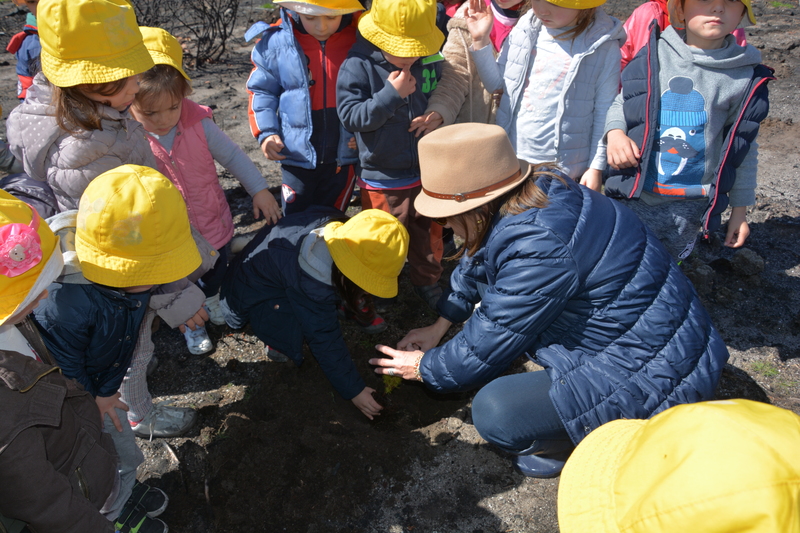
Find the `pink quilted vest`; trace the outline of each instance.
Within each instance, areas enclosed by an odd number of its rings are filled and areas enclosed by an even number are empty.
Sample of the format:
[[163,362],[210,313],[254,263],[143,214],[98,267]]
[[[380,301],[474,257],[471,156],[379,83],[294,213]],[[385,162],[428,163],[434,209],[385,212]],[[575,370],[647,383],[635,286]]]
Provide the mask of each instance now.
[[234,230],[231,211],[219,182],[213,157],[209,151],[201,119],[213,117],[210,109],[185,98],[182,103],[182,110],[171,152],[167,152],[158,140],[148,134],[148,139],[153,152],[158,160],[158,170],[170,179],[180,192],[186,203],[191,224],[218,250],[231,240]]

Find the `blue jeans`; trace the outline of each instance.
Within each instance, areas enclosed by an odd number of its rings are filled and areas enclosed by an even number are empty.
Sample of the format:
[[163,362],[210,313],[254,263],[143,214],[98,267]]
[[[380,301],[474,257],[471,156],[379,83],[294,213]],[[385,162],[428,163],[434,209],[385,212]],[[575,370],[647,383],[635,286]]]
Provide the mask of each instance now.
[[551,382],[545,370],[504,376],[494,380],[481,389],[474,398],[472,408],[473,423],[481,436],[487,441],[510,453],[525,455],[541,450],[542,443],[553,443],[556,448],[569,447],[571,442],[564,426],[548,394]]

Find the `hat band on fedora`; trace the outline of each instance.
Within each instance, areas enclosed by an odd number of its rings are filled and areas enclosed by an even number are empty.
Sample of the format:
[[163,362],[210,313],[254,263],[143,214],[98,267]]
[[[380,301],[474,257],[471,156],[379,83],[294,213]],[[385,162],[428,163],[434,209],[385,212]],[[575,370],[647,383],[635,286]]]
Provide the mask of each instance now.
[[505,179],[486,187],[465,193],[447,194],[436,193],[428,190],[423,186],[422,191],[429,196],[439,199],[454,200],[457,202],[463,202],[469,199],[481,197],[488,193],[500,188],[512,182],[520,176],[522,170],[518,170],[516,173]]

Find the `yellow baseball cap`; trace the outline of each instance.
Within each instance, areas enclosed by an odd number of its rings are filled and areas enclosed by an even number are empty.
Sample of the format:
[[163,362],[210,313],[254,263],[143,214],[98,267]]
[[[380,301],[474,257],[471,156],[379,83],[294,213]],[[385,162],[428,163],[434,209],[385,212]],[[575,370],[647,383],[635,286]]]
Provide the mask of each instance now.
[[444,35],[436,25],[436,17],[437,9],[435,0],[374,0],[370,10],[359,19],[358,30],[367,40],[385,52],[398,57],[424,57],[437,53],[444,42]]
[[647,420],[618,420],[607,423],[590,433],[572,453],[561,475],[558,499],[558,521],[562,533],[675,533],[679,532],[732,533],[739,532],[800,533],[800,415],[760,402],[737,399],[678,405]]
[[397,279],[405,262],[408,250],[409,236],[405,227],[393,216],[383,211],[375,209],[368,209],[360,212],[344,223],[338,221],[330,222],[325,226],[323,236],[334,262],[342,274],[368,293],[383,298],[391,298],[398,294],[398,284]]
[[75,239],[75,249],[84,277],[90,281],[116,288],[169,283],[187,276],[200,266],[201,258],[192,235],[185,203],[180,193],[167,178],[152,168],[134,165],[123,165],[102,174],[92,181],[82,195],[79,206]]
[[182,68],[183,54],[182,47],[175,37],[165,30],[160,28],[148,27],[140,27],[141,32],[144,44],[149,53],[153,61],[156,65],[161,64],[169,65],[178,70],[185,79],[190,81],[189,77]]
[[112,82],[144,72],[153,66],[153,61],[143,43],[133,8],[126,0],[40,0],[37,13],[38,31],[41,44],[41,64],[43,73],[51,83],[59,87],[69,87],[81,84],[98,84]]

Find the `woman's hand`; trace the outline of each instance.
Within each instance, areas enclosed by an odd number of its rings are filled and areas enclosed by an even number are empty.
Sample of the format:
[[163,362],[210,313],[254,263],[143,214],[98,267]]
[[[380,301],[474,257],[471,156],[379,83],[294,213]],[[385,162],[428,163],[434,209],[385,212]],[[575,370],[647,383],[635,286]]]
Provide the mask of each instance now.
[[259,219],[262,214],[269,223],[276,224],[281,217],[281,209],[274,197],[269,191],[268,189],[263,189],[254,195],[252,199],[253,205],[253,211],[255,219]]
[[469,0],[469,6],[465,14],[468,30],[473,41],[472,46],[472,50],[479,50],[490,44],[490,33],[493,25],[494,19],[493,13],[484,0]]
[[372,395],[375,390],[369,387],[365,387],[358,395],[351,400],[360,411],[372,421],[373,417],[379,415],[383,407],[375,401]]
[[[121,394],[118,390],[113,396],[105,397],[97,396],[95,399],[100,412],[101,423],[105,423],[104,419],[106,414],[108,414],[118,432],[122,432],[122,426],[118,416],[117,417],[116,409],[121,409],[125,411],[129,411],[129,408],[125,403],[120,400]],[[125,421],[126,425],[128,422],[126,419]]]
[[437,346],[442,338],[449,328],[452,323],[443,317],[439,317],[432,325],[422,328],[413,329],[406,334],[406,336],[397,343],[397,350],[411,351],[416,350],[426,351]]
[[389,359],[380,359],[374,358],[369,360],[369,363],[376,366],[375,373],[401,377],[407,380],[417,380],[417,363],[424,354],[422,350],[407,351],[397,350],[384,345],[376,345],[376,350],[390,357]]

